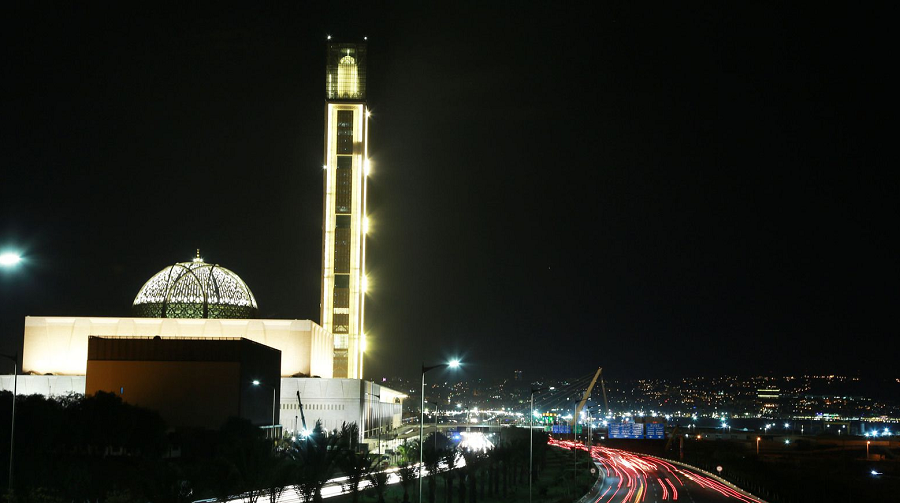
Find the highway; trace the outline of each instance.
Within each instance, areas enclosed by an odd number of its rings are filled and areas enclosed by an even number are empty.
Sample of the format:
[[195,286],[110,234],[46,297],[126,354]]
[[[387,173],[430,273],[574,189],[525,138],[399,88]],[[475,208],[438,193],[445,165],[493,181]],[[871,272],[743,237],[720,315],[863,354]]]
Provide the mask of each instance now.
[[[703,473],[675,465],[661,458],[614,449],[594,446],[591,453],[593,458],[598,461],[605,477],[603,484],[595,488],[590,497],[583,500],[588,503],[645,503],[679,501],[686,503],[729,502],[762,503],[764,501],[734,489]],[[573,442],[552,440],[551,445],[572,449]],[[588,450],[583,444],[577,444],[577,449]]]

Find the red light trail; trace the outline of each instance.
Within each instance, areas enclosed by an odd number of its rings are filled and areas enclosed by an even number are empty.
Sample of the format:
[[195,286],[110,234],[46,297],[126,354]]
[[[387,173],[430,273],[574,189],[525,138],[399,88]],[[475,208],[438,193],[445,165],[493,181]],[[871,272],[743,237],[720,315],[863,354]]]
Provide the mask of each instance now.
[[[677,466],[665,460],[651,456],[598,446],[593,446],[590,451],[592,458],[599,463],[607,480],[594,503],[644,503],[652,490],[656,492],[658,484],[658,496],[651,495],[651,501],[678,501],[680,492],[678,488],[692,491],[694,496],[700,496],[704,490],[708,490],[703,499],[734,499],[746,503],[763,503],[762,501],[739,491],[717,480],[699,472]],[[577,449],[587,452],[585,445],[550,438],[549,444],[568,449]],[[656,485],[652,485],[655,478]]]

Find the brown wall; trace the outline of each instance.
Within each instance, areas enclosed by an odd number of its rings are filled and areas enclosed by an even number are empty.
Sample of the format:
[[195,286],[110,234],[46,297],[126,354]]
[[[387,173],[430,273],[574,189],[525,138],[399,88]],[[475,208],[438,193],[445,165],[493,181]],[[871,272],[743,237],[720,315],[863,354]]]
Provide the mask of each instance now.
[[185,361],[128,361],[88,360],[85,393],[90,396],[98,391],[112,392],[120,396],[125,402],[158,411],[169,426],[177,428],[192,427],[219,428],[230,416],[240,416],[241,384],[241,366],[239,362]]

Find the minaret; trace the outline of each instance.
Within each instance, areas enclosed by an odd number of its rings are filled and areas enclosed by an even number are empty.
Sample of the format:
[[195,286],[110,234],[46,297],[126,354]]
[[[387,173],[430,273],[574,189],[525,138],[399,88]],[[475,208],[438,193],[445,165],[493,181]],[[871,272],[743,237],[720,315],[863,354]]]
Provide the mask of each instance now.
[[334,334],[334,377],[362,378],[365,343],[364,326],[364,302],[367,283],[365,274],[366,190],[366,177],[368,173],[367,127],[369,114],[366,104],[366,43],[337,43],[328,39],[326,60],[326,93],[324,175],[323,242],[321,326]]

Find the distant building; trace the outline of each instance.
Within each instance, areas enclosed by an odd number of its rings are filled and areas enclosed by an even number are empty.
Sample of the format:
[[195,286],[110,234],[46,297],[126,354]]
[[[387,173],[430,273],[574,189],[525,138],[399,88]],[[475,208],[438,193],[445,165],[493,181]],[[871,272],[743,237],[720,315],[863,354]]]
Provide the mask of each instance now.
[[361,379],[363,374],[363,355],[365,348],[364,317],[364,305],[367,283],[365,264],[365,240],[368,224],[366,213],[366,182],[369,168],[368,151],[368,110],[366,106],[366,44],[329,42],[327,46],[324,175],[323,250],[321,300],[321,326],[334,335],[334,376]]
[[257,425],[277,425],[277,406],[280,387],[281,351],[242,338],[198,339],[149,337],[143,338],[93,337],[89,337],[85,394],[92,395],[99,391],[115,393],[126,402],[158,412],[171,428],[219,428],[231,417],[245,418]]
[[781,406],[781,393],[780,389],[770,387],[757,390],[757,405],[760,412],[763,416],[779,412]]

